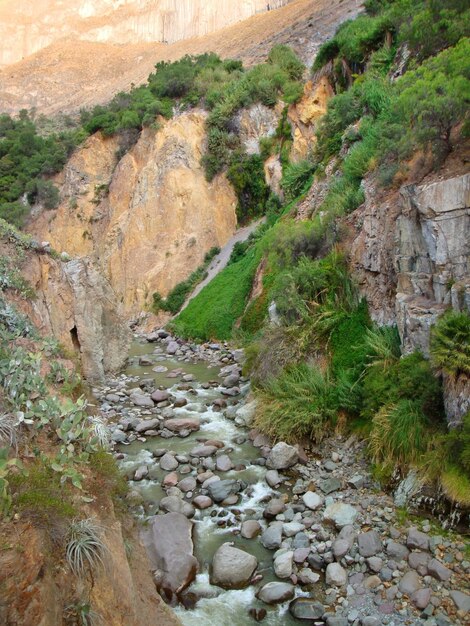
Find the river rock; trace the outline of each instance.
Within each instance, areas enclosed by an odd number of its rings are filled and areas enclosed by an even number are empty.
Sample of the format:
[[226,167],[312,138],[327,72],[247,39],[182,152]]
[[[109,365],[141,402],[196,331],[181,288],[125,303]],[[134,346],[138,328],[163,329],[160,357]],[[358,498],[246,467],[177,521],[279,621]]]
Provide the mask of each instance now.
[[197,483],[196,479],[192,476],[187,476],[178,483],[178,487],[181,491],[185,493],[194,491],[197,485]]
[[333,492],[341,489],[341,481],[337,478],[332,477],[319,481],[318,485],[321,491],[326,495]]
[[320,576],[317,572],[313,572],[310,568],[302,568],[298,573],[298,579],[301,584],[310,585],[316,584],[320,580]]
[[241,536],[247,539],[251,539],[255,537],[260,534],[261,530],[261,526],[258,521],[254,520],[247,520],[241,524]]
[[207,509],[208,508],[213,505],[213,501],[208,496],[200,495],[199,495],[192,500],[192,504],[197,508],[201,510]]
[[197,445],[190,451],[190,455],[196,457],[208,457],[213,455],[217,452],[218,448],[215,446],[209,445]]
[[283,524],[283,534],[287,537],[292,537],[298,533],[303,531],[305,529],[304,525],[298,522],[289,522]]
[[423,589],[419,589],[412,594],[411,599],[413,603],[418,609],[422,610],[426,608],[429,604],[431,599],[431,589],[427,588]]
[[386,550],[387,554],[393,559],[406,560],[409,554],[409,551],[407,547],[403,545],[392,540],[387,543]]
[[226,377],[223,381],[223,385],[227,388],[232,388],[237,386],[240,380],[240,376],[237,374],[233,373]]
[[346,585],[347,579],[347,573],[345,569],[338,563],[331,563],[327,565],[325,577],[326,583],[327,585],[339,587]]
[[122,431],[118,429],[114,430],[111,436],[112,441],[115,443],[122,443],[126,442],[127,438],[126,434]]
[[269,582],[260,588],[256,595],[258,599],[267,604],[275,604],[287,601],[293,598],[295,590],[294,586],[290,583],[278,582]]
[[154,403],[149,394],[145,394],[139,391],[136,391],[131,393],[130,397],[130,401],[135,405],[141,407],[147,407],[152,408],[154,407]]
[[299,457],[297,449],[284,442],[279,442],[273,447],[268,456],[267,462],[267,466],[272,469],[286,469],[291,467],[297,463]]
[[399,584],[399,590],[404,593],[410,596],[415,592],[422,587],[419,576],[416,571],[412,570],[405,573]]
[[136,470],[136,471],[134,475],[134,481],[140,481],[147,477],[149,473],[148,467],[145,465],[140,467]]
[[371,557],[382,551],[382,541],[379,534],[375,531],[372,530],[367,532],[358,534],[358,540],[359,552],[361,556],[366,557]]
[[409,554],[408,561],[410,567],[418,572],[422,576],[427,575],[427,565],[430,559],[430,555],[424,552],[417,551]]
[[173,432],[177,432],[188,431],[192,432],[200,430],[200,422],[199,418],[184,417],[186,418],[175,418],[169,419],[164,422],[165,428]]
[[176,460],[174,456],[168,453],[165,453],[160,459],[160,468],[166,471],[171,471],[175,470],[178,466],[179,464],[177,460]]
[[429,575],[433,576],[435,578],[440,581],[446,581],[450,579],[452,572],[436,559],[434,558],[429,561],[427,566]]
[[308,491],[302,495],[302,500],[306,507],[311,510],[315,510],[322,506],[323,502],[323,498],[315,492]]
[[211,498],[216,502],[221,502],[227,499],[230,495],[239,493],[242,487],[240,482],[231,478],[226,480],[220,480],[212,482],[208,485],[207,484],[207,489]]
[[160,390],[156,389],[151,395],[152,400],[156,403],[159,404],[157,403],[163,402],[169,399],[170,395],[168,391],[164,390]]
[[175,355],[179,348],[179,344],[175,341],[170,341],[168,344],[167,349],[166,351],[168,355]]
[[332,551],[334,556],[337,560],[341,560],[348,552],[350,548],[350,545],[348,541],[343,539],[338,539],[334,541],[332,547]]
[[193,555],[193,543],[192,538],[193,524],[184,515],[177,513],[169,513],[154,517],[149,527],[142,532],[142,538],[148,554],[152,570],[156,572],[155,577],[158,589],[170,598],[186,589],[194,579],[198,568],[198,561]]
[[275,522],[270,524],[266,530],[262,533],[261,540],[262,545],[266,548],[270,550],[274,550],[279,548],[282,542],[282,522]]
[[179,478],[177,473],[175,472],[171,472],[164,477],[162,483],[163,487],[166,488],[174,487],[177,485]]
[[408,533],[406,543],[407,547],[411,549],[417,549],[427,551],[429,548],[429,537],[424,533],[419,531],[415,528],[411,528]]
[[450,591],[450,596],[454,602],[456,606],[459,611],[463,611],[465,613],[470,612],[470,595],[463,592],[456,590],[452,590],[454,591]]
[[234,547],[229,543],[224,543],[216,552],[213,558],[211,576],[211,583],[226,589],[238,589],[246,587],[249,583],[258,563],[256,558],[244,551]]
[[307,598],[297,598],[290,603],[289,608],[290,613],[297,619],[304,620],[314,620],[322,618],[325,611],[323,606],[320,602]]
[[190,504],[184,501],[179,497],[175,495],[168,495],[160,500],[160,508],[164,511],[171,513],[178,513],[183,515],[188,518],[194,517],[195,511],[194,507]]
[[265,508],[263,515],[266,519],[271,519],[275,518],[278,514],[282,513],[286,510],[286,506],[283,500],[279,499],[272,499]]
[[144,433],[148,431],[153,430],[159,427],[160,423],[160,421],[156,418],[152,418],[154,419],[145,420],[141,420],[135,427],[135,431],[138,433]]
[[[258,401],[254,400],[248,403],[247,403],[239,408],[236,413],[236,418],[244,422],[245,426],[250,427],[252,423],[256,413],[257,402]],[[269,444],[269,438],[268,441]]]
[[326,521],[333,522],[338,529],[348,525],[352,525],[358,516],[358,511],[351,505],[341,502],[337,502],[330,505],[326,508],[322,518]]
[[275,488],[281,484],[282,480],[277,470],[268,470],[265,475],[265,479],[267,483],[270,487]]
[[274,567],[274,571],[277,577],[283,579],[288,578],[292,575],[293,571],[293,551],[287,551],[275,557],[273,565]]
[[233,469],[233,464],[231,460],[228,455],[223,454],[216,458],[216,467],[217,471],[224,472],[231,471],[229,470]]

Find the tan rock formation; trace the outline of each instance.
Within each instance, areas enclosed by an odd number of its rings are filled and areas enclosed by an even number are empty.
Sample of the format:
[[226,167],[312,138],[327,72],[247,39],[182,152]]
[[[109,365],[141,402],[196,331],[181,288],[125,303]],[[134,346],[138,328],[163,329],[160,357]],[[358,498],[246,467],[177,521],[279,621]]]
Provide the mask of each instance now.
[[[77,256],[91,256],[102,269],[128,315],[140,312],[151,300],[152,293],[157,291],[164,295],[200,265],[206,252],[214,246],[223,246],[236,229],[236,197],[225,176],[221,175],[208,184],[200,163],[205,141],[205,112],[193,111],[178,116],[167,122],[162,122],[161,130],[145,129],[136,144],[116,165],[116,143],[96,135],[74,154],[65,168],[61,193],[62,201],[58,211],[42,213],[31,226],[32,232],[43,240],[47,240],[58,250]],[[99,202],[100,194],[109,187],[109,194]]]
[[293,143],[290,156],[292,161],[298,162],[308,157],[314,146],[317,124],[321,117],[326,113],[328,100],[334,95],[334,91],[327,78],[323,75],[316,84],[309,81],[305,84],[304,93],[300,101],[289,108],[288,116],[293,128]]

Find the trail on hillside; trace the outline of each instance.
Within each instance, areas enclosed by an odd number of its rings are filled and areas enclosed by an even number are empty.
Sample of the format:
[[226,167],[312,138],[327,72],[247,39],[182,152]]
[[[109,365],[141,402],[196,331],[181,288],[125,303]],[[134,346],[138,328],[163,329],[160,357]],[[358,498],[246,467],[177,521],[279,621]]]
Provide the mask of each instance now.
[[238,229],[221,250],[220,253],[215,256],[208,267],[206,278],[198,284],[191,294],[188,297],[182,308],[178,313],[185,309],[191,300],[199,294],[205,286],[211,282],[219,272],[227,266],[229,260],[234,247],[236,243],[246,241],[251,234],[255,231],[257,227],[265,221],[265,217],[264,217],[249,224],[248,226]]

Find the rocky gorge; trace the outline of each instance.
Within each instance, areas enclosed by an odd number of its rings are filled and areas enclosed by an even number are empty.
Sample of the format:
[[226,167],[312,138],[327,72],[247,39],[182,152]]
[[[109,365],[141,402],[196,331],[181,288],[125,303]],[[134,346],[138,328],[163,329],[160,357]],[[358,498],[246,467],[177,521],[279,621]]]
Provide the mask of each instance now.
[[396,624],[421,624],[426,625],[465,624],[470,602],[467,586],[470,564],[463,536],[437,528],[430,517],[408,517],[372,477],[362,442],[353,435],[348,438],[332,437],[318,446],[292,446],[280,441],[274,446],[266,436],[251,427],[257,401],[250,395],[250,382],[242,374],[243,352],[222,344],[188,344],[159,329],[151,334],[135,338],[126,372],[92,391],[112,430],[116,459],[129,481],[128,503],[144,522],[142,534],[159,592],[174,605],[183,604],[175,610],[183,624],[251,623],[253,619],[268,624],[325,624],[329,626]]

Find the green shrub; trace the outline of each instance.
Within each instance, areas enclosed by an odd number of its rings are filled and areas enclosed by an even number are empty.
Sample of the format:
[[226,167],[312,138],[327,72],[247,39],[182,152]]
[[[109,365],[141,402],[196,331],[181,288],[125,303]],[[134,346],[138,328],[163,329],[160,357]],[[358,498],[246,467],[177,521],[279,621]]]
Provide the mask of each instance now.
[[362,301],[357,308],[348,313],[332,330],[330,337],[329,347],[332,353],[332,361],[331,359],[332,372],[336,375],[343,373],[348,373],[353,381],[357,381],[365,369],[369,359],[369,347],[367,341],[367,332],[371,325],[366,301]]
[[401,399],[416,402],[422,412],[430,419],[439,422],[444,414],[441,385],[438,379],[434,376],[429,363],[421,354],[417,352],[406,356],[384,368],[382,364],[373,365],[366,370],[363,383],[364,399],[362,413],[363,417],[372,418],[382,406],[395,404]]
[[431,331],[431,342],[430,347],[431,361],[434,367],[454,377],[458,377],[462,373],[470,377],[470,316],[466,313],[461,313],[450,311],[441,317]]
[[263,214],[265,210],[265,206],[269,196],[269,189],[265,181],[264,168],[263,163],[259,155],[247,155],[241,152],[237,152],[233,154],[227,176],[233,187],[238,198],[237,211],[238,221],[242,224],[252,218]]
[[54,471],[48,463],[39,459],[27,466],[27,474],[19,473],[12,475],[9,482],[13,496],[14,505],[22,514],[43,524],[50,527],[76,515],[76,510],[73,500],[70,486],[61,483],[60,474]]

